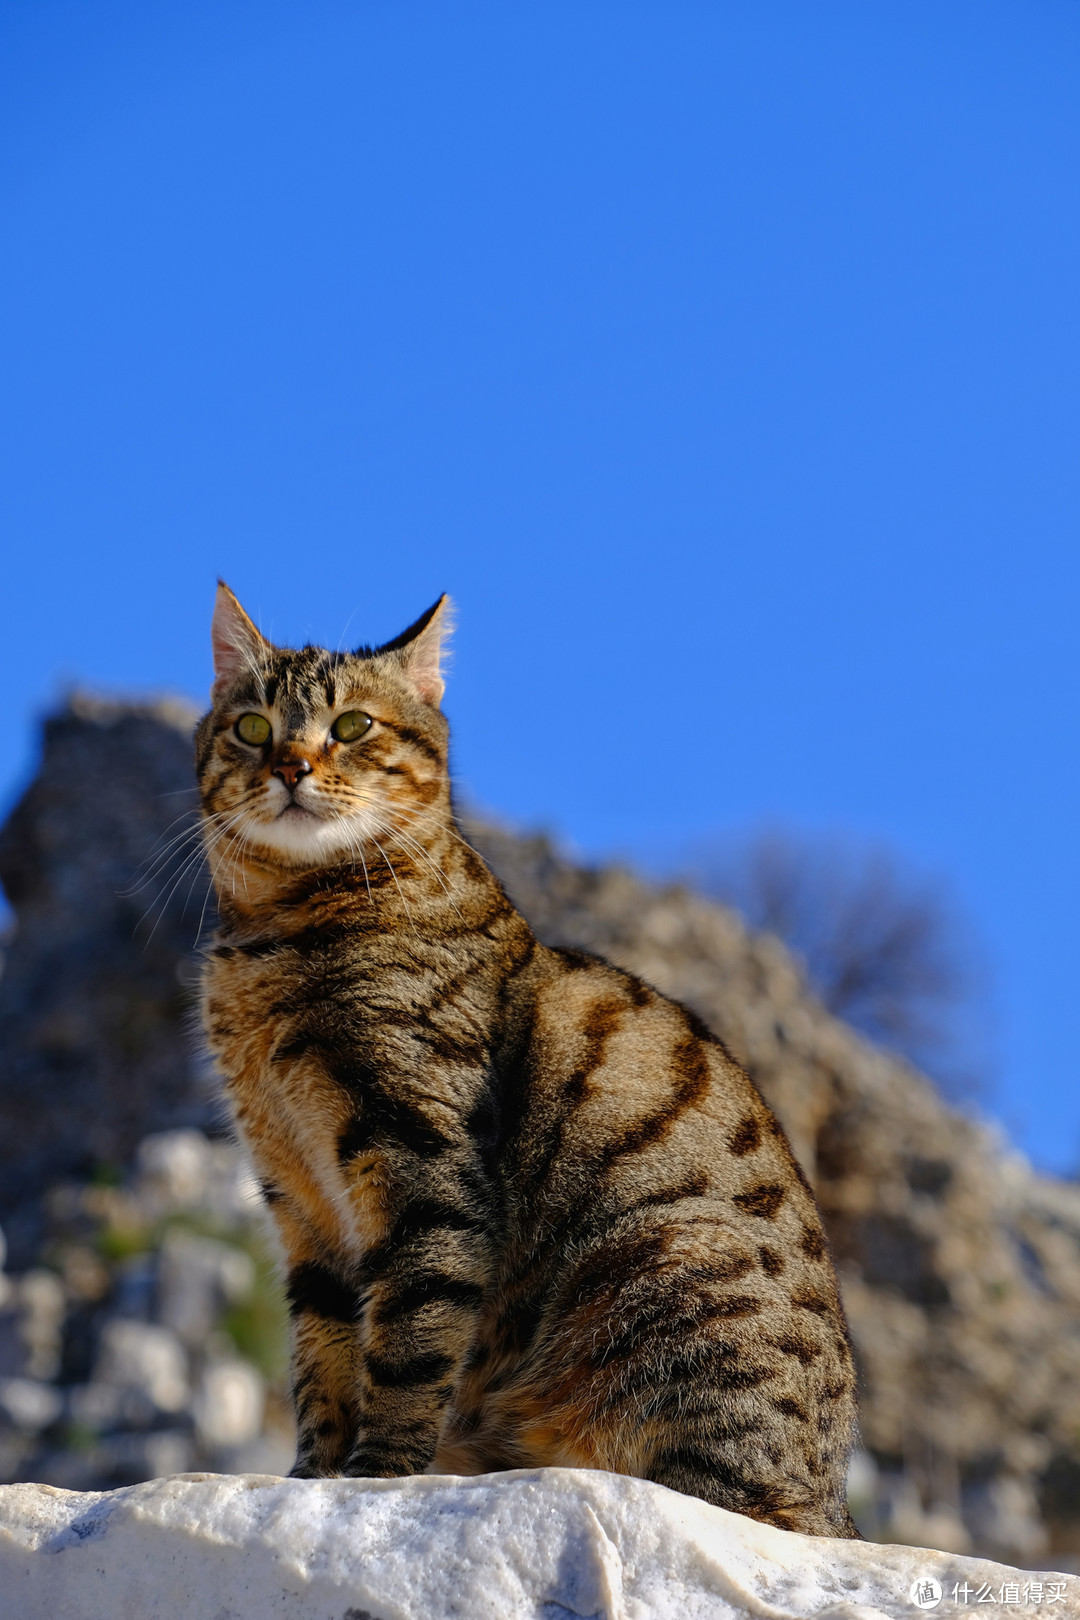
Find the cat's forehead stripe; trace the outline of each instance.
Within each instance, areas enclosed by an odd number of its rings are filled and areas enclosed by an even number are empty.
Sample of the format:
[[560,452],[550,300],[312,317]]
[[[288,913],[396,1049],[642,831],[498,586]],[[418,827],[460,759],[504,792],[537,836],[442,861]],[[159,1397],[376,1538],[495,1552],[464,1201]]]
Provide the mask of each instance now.
[[343,654],[313,647],[279,652],[275,669],[265,677],[262,700],[269,707],[277,706],[289,726],[301,726],[305,718],[325,707],[333,709],[346,700],[358,677],[371,672],[371,655]]

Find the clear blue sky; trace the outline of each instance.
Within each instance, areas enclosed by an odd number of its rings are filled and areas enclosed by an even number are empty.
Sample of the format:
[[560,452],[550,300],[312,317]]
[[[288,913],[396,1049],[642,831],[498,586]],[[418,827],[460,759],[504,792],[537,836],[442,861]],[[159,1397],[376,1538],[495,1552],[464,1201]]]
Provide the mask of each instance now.
[[370,641],[394,634],[445,588],[458,599],[461,624],[450,698],[458,775],[473,798],[520,823],[549,825],[581,850],[661,861],[696,837],[773,818],[881,839],[949,881],[983,939],[998,989],[999,1115],[1038,1163],[1065,1169],[1079,1158],[1077,613],[1080,578],[1080,9],[1046,0],[491,1],[5,0],[0,12],[0,291],[5,803],[31,768],[35,718],[66,680],[203,693],[209,676],[207,620],[218,571],[278,638]]

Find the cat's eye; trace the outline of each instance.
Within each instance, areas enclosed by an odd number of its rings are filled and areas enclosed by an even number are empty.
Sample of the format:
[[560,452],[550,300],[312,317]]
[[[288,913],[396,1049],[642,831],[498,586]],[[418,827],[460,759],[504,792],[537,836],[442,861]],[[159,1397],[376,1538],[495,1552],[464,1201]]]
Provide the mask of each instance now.
[[235,725],[236,735],[244,742],[253,746],[260,746],[269,739],[272,729],[270,723],[264,716],[257,713],[247,713],[240,716]]
[[363,736],[372,725],[372,718],[362,711],[348,711],[337,717],[331,728],[331,736],[341,742],[352,742]]

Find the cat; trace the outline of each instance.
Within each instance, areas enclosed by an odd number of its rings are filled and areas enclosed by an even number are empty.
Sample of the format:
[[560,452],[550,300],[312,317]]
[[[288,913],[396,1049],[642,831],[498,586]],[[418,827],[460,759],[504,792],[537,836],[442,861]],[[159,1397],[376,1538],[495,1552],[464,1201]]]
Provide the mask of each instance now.
[[542,945],[454,822],[440,663],[450,610],[445,596],[394,641],[348,654],[271,645],[221,583],[213,616],[213,705],[195,733],[204,835],[221,921],[204,968],[203,1019],[239,1135],[252,1158],[284,1252],[293,1339],[291,1377],[299,1438],[294,1477],[465,1473],[553,1465],[603,1469],[642,1477],[782,1528],[823,1536],[857,1536],[845,1504],[845,1474],[855,1426],[854,1373],[846,1326],[815,1200],[777,1121],[747,1076],[695,1014],[600,958]]

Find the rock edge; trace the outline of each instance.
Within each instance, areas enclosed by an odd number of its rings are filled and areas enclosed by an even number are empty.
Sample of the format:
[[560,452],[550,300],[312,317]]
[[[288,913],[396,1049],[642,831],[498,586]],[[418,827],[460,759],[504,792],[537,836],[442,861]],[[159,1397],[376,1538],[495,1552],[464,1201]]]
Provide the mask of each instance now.
[[[991,1562],[908,1547],[812,1538],[771,1528],[644,1481],[600,1472],[543,1468],[467,1478],[423,1475],[405,1479],[298,1481],[262,1475],[178,1475],[106,1493],[76,1493],[31,1483],[0,1488],[0,1618],[8,1620],[243,1620],[461,1620],[810,1620],[909,1620],[921,1611],[910,1595],[915,1581],[936,1581],[942,1589],[941,1616],[976,1607],[974,1592],[989,1585],[995,1614],[1080,1616],[1080,1577],[1022,1572]],[[952,1594],[971,1587],[966,1604]]]

